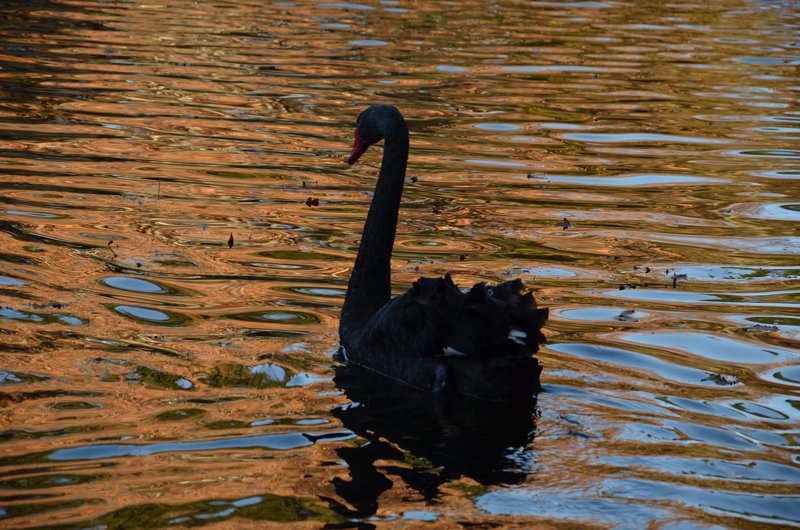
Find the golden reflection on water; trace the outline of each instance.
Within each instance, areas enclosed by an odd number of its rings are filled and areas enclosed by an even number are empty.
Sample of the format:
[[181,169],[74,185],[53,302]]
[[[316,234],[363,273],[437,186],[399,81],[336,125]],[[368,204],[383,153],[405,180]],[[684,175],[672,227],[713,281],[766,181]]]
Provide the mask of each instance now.
[[[800,206],[797,7],[793,2],[722,1],[712,4],[629,2],[430,2],[111,2],[5,2],[0,71],[0,527],[120,528],[207,525],[242,528],[267,524],[459,527],[467,524],[530,527],[538,524],[676,528],[798,526],[800,372],[797,294]],[[393,266],[398,291],[418,277],[452,271],[459,284],[521,276],[551,310],[548,345],[539,355],[546,371],[535,411],[471,411],[451,402],[442,408],[343,391],[344,373],[333,382],[338,315],[379,159],[371,154],[355,169],[344,164],[356,115],[367,103],[396,103],[410,119],[412,152]]]

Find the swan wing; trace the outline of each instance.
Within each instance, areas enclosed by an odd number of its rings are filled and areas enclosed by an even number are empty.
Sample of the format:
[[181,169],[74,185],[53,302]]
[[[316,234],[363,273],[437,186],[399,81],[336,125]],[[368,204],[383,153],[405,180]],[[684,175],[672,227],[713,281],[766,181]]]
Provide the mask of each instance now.
[[392,299],[369,320],[362,336],[362,345],[408,356],[478,356],[529,355],[536,352],[545,339],[541,329],[548,317],[547,309],[538,308],[534,298],[530,292],[523,294],[524,284],[518,279],[490,286],[480,282],[464,293],[456,286],[449,274],[441,278],[419,278],[409,291]]

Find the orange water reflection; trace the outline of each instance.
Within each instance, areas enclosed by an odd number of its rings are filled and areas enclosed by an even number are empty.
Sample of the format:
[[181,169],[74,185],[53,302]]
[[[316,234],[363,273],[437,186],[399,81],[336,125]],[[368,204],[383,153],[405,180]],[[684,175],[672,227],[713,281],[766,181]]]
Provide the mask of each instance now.
[[[797,303],[800,205],[797,4],[732,0],[706,5],[641,2],[460,2],[457,10],[448,2],[110,2],[4,2],[0,71],[0,527],[149,527],[207,525],[242,528],[282,523],[306,527],[498,525],[512,527],[594,524],[624,528],[797,525],[800,322]],[[338,315],[377,169],[377,151],[353,169],[344,164],[356,115],[367,103],[396,103],[410,119],[412,155],[395,251],[394,276],[398,290],[420,276],[453,272],[459,284],[521,276],[551,310],[550,343],[539,355],[546,371],[534,412],[464,414],[462,406],[408,408],[344,385],[333,369]]]

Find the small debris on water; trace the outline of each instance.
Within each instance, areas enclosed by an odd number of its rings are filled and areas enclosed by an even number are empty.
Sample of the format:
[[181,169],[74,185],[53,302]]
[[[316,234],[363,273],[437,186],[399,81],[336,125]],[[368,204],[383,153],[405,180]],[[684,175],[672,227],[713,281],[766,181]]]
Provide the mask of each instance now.
[[546,182],[550,182],[549,181],[545,174],[534,173],[530,173],[526,175],[527,180],[528,179],[533,179],[542,180]]
[[708,376],[700,381],[710,381],[718,385],[733,385],[739,382],[734,375],[728,376],[711,372],[708,372]]
[[459,256],[459,260],[461,261],[465,261],[466,260],[468,256],[464,254],[462,254]]
[[61,309],[66,305],[59,302],[54,302],[52,303],[42,303],[44,304],[35,303],[31,304],[31,308],[36,309],[45,309],[50,308]]
[[639,320],[633,316],[635,314],[635,310],[630,309],[623,311],[612,319],[622,322],[639,322]]
[[308,197],[305,202],[306,205],[310,207],[315,206],[319,206],[319,199],[317,198]]
[[232,248],[234,244],[234,237],[232,233],[231,233],[229,238],[227,242],[229,248]]
[[755,324],[755,325],[739,328],[739,331],[750,331],[771,332],[775,332],[779,331],[778,326],[772,325]]
[[558,227],[563,228],[563,230],[566,230],[572,226],[572,225],[568,219],[565,216],[562,221],[556,223],[555,226]]
[[673,283],[673,288],[677,288],[677,282],[680,280],[687,280],[689,275],[685,274],[679,274],[675,273],[672,277]]
[[419,178],[418,176],[407,176],[406,179],[411,182],[414,183],[418,182]]

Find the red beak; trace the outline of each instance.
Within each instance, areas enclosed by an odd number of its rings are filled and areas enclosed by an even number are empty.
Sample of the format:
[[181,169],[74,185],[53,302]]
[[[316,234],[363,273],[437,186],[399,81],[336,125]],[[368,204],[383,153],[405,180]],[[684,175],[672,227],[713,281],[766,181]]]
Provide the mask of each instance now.
[[362,143],[359,135],[358,128],[356,128],[354,136],[354,143],[351,154],[347,161],[348,165],[353,165],[367,149],[369,146]]

